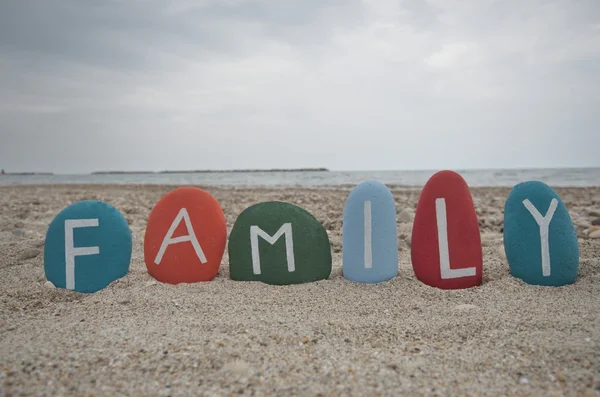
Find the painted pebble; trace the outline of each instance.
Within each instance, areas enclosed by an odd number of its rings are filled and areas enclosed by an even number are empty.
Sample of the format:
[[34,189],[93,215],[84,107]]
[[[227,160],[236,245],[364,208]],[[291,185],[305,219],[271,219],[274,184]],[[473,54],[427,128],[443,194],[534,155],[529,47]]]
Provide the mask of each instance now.
[[354,281],[366,283],[376,283],[388,280],[398,276],[398,246],[395,203],[391,191],[382,183],[375,181],[366,181],[355,187],[349,195],[345,205],[343,219],[343,232],[342,268],[344,278]]
[[114,281],[126,275],[129,269],[132,251],[132,235],[129,227],[123,215],[114,207],[104,202],[93,200],[87,200],[74,203],[61,211],[51,223],[47,231],[44,249],[44,269],[46,277],[55,287],[86,293],[92,293],[104,288]]
[[225,249],[226,241],[226,221],[222,208],[216,199],[209,193],[201,189],[193,187],[182,187],[171,191],[159,200],[150,214],[144,239],[144,254],[147,271],[158,281],[171,284],[200,282],[213,280],[217,275]]
[[411,251],[412,263],[416,277],[427,285],[444,289],[457,289],[468,288],[480,285],[482,278],[482,249],[478,221],[470,191],[466,181],[457,172],[446,170],[435,173],[424,186],[418,203],[413,227]]
[[259,281],[269,284],[280,285],[305,283],[329,278],[332,266],[331,248],[327,233],[318,220],[305,210],[295,205],[283,202],[272,201],[256,204],[246,209],[239,215],[230,234],[228,247],[231,279],[241,281]]
[[504,244],[506,256],[513,276],[521,279],[528,284],[550,286],[558,286],[573,283],[577,276],[579,260],[579,250],[576,232],[567,208],[556,192],[550,187],[541,181],[528,181],[514,186],[509,195],[505,204],[504,215]]

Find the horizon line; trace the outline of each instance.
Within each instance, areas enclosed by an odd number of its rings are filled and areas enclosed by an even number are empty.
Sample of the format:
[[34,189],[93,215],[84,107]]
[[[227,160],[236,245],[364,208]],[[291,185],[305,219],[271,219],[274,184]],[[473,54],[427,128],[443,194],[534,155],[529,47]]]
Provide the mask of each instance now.
[[94,171],[79,173],[71,173],[40,171],[31,171],[7,172],[3,168],[4,173],[0,175],[11,176],[34,176],[63,175],[109,175],[122,174],[126,175],[137,174],[177,174],[186,173],[190,174],[197,173],[230,173],[277,172],[435,172],[443,170],[464,171],[500,171],[547,170],[593,169],[600,169],[600,166],[581,166],[525,167],[509,167],[501,168],[495,167],[485,168],[476,168],[461,167],[453,168],[449,167],[443,168],[427,168],[365,169],[361,170],[357,169],[331,169],[324,167],[275,168],[251,169],[227,169],[183,170],[138,171],[134,170],[110,170]]

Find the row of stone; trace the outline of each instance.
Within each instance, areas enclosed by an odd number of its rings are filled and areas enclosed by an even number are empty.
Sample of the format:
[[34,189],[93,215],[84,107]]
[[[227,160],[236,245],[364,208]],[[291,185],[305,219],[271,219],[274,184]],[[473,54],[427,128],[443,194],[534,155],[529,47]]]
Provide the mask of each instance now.
[[[305,283],[329,278],[332,267],[331,245],[325,228],[308,211],[290,203],[270,201],[254,205],[244,210],[235,221],[228,243],[230,279],[242,281],[257,281],[277,285]],[[425,284],[444,289],[470,288],[481,284],[483,263],[479,226],[470,190],[462,177],[454,171],[440,171],[431,177],[422,190],[417,206],[412,233],[411,258],[416,277]],[[226,219],[218,201],[206,191],[192,187],[182,187],[169,192],[157,202],[149,217],[144,240],[144,257],[147,270],[156,280],[172,284],[210,281],[216,277],[224,254],[227,241]],[[95,292],[128,273],[132,252],[132,235],[125,219],[117,209],[104,202],[91,200],[75,203],[61,211],[49,226],[46,238],[44,264],[46,278],[56,286],[80,292]],[[558,286],[571,283],[576,279],[579,259],[578,240],[569,214],[558,194],[543,182],[531,181],[515,185],[506,202],[504,212],[504,246],[512,275],[532,284]],[[355,187],[348,197],[344,209],[342,235],[342,268],[344,278],[357,282],[376,283],[392,279],[398,274],[398,244],[395,203],[391,191],[378,181],[367,181]]]

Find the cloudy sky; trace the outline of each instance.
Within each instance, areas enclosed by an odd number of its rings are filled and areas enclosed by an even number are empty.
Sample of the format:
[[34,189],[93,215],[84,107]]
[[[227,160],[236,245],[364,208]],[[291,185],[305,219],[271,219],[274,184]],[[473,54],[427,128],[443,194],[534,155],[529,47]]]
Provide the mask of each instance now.
[[10,171],[87,172],[97,170],[144,170],[325,167],[335,170],[439,169],[600,166],[600,7],[597,0],[217,0],[7,0],[0,3],[0,167]]

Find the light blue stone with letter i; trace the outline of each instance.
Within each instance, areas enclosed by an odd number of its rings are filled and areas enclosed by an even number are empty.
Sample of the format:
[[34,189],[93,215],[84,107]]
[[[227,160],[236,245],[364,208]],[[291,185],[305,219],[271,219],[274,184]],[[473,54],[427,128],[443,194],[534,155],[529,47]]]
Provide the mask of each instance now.
[[115,280],[126,275],[129,269],[132,251],[132,235],[129,227],[123,215],[114,207],[104,202],[93,200],[87,200],[75,203],[62,210],[51,223],[47,232],[44,253],[44,267],[46,278],[57,287],[84,293],[91,293],[103,289]]
[[573,283],[577,277],[579,261],[579,249],[577,235],[567,208],[559,196],[551,187],[540,181],[528,181],[514,186],[507,199],[504,211],[504,247],[512,275],[531,285],[558,286]]
[[395,203],[392,193],[383,183],[376,181],[366,181],[355,187],[349,195],[344,208],[342,237],[343,241],[342,260],[342,269],[344,278],[357,282],[370,283],[382,282],[396,277],[398,273],[398,246]]

